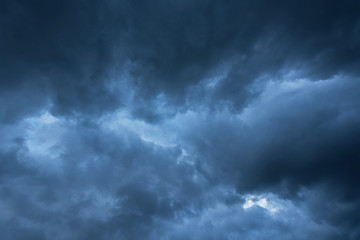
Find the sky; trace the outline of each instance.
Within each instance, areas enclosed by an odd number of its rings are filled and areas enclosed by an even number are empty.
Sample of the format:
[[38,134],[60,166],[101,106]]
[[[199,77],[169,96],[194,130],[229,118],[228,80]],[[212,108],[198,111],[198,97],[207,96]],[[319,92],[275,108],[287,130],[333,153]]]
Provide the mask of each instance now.
[[102,0],[1,0],[0,8],[0,239],[39,240],[49,239],[112,240],[301,240],[360,240],[360,2],[356,0],[276,0],[272,1],[258,0]]

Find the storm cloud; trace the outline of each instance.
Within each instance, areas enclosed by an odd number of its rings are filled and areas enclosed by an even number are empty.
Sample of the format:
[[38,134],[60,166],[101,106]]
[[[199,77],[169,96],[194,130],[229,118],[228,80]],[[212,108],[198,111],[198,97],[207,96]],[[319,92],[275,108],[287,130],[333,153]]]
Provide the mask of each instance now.
[[167,0],[145,1],[131,0],[82,1],[2,0],[0,4],[0,214],[0,239],[204,239],[297,239],[340,239],[357,240],[360,236],[360,2],[351,0],[339,1],[185,1]]

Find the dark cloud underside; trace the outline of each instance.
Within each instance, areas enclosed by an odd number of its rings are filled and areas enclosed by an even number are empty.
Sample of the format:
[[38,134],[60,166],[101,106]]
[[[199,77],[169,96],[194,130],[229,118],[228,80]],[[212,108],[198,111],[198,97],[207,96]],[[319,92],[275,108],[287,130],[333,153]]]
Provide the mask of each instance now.
[[355,240],[360,238],[360,174],[360,93],[360,1],[177,1],[173,0],[139,1],[80,1],[5,0],[0,2],[0,216],[0,239],[293,239],[344,239]]

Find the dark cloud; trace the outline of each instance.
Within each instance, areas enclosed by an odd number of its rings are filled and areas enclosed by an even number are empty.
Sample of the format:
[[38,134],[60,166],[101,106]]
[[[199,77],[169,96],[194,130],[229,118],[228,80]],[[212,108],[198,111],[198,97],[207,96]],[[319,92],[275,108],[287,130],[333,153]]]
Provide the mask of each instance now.
[[[305,200],[300,194],[303,188],[318,189],[314,194],[322,195],[315,198],[320,202],[308,204],[320,221],[327,221],[335,226],[342,226],[343,237],[356,239],[359,231],[358,227],[359,219],[357,215],[359,199],[358,172],[360,168],[359,159],[358,140],[359,136],[358,105],[358,94],[359,88],[358,79],[339,78],[318,82],[305,81],[277,82],[269,85],[260,96],[258,100],[250,104],[240,115],[234,116],[227,112],[209,116],[200,120],[208,124],[190,127],[189,133],[185,133],[185,141],[199,154],[202,161],[206,162],[211,169],[204,173],[218,183],[227,179],[233,180],[229,175],[236,179],[237,191],[242,194],[248,193],[275,192],[280,196],[296,201]],[[222,174],[214,174],[218,169],[222,169]],[[193,134],[196,128],[199,133]],[[338,212],[341,205],[344,209]]]
[[1,239],[296,239],[358,239],[360,235],[359,147],[360,143],[359,103],[360,5],[357,1],[168,1],[79,1],[5,0],[0,3],[0,209]]
[[213,76],[213,69],[223,62],[231,62],[229,72],[216,91],[215,99],[230,99],[239,108],[244,100],[236,96],[248,96],[242,87],[264,74],[275,74],[279,71],[287,71],[294,68],[302,70],[300,74],[312,78],[326,78],[341,71],[356,72],[359,67],[356,57],[359,51],[359,20],[358,16],[359,4],[355,1],[340,2],[336,1],[299,2],[277,1],[273,3],[241,1],[207,1],[195,3],[170,1],[157,1],[149,3],[134,1],[129,2],[59,1],[51,4],[45,1],[2,1],[2,13],[1,68],[2,88],[12,88],[25,81],[47,89],[54,105],[53,112],[57,114],[67,114],[77,112],[91,114],[117,108],[123,103],[123,92],[113,93],[106,86],[109,79],[118,77],[126,62],[130,61],[136,65],[130,73],[138,93],[135,97],[149,100],[164,92],[169,99],[169,104],[184,104],[184,98],[189,87],[202,80]]

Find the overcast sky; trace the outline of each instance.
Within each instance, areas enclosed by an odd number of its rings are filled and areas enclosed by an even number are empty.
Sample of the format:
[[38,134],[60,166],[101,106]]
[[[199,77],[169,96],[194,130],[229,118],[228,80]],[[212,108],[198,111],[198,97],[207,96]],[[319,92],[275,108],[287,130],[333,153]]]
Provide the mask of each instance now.
[[51,239],[112,240],[360,240],[360,0],[275,0],[148,0],[87,0],[0,0],[0,239],[33,240]]

